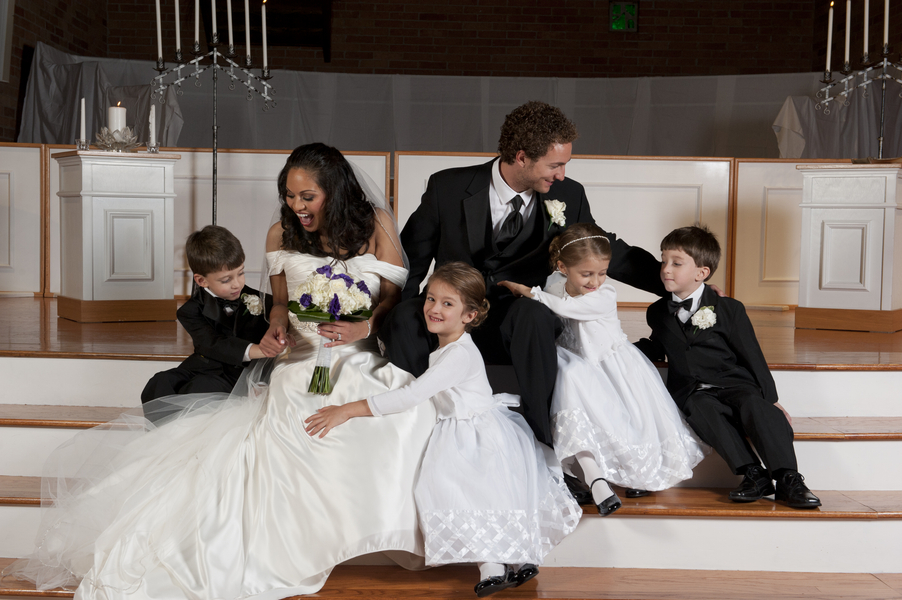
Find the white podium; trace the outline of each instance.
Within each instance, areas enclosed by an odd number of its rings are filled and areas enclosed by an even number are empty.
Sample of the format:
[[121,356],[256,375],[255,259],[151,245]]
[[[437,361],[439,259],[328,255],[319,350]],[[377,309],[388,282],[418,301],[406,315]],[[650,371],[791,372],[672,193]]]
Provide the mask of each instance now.
[[797,166],[803,176],[802,229],[798,307],[796,311],[796,328],[886,332],[902,331],[902,208],[901,163],[890,164],[826,164]]
[[173,271],[174,249],[173,237],[174,165],[181,155],[90,151],[71,151],[54,155],[60,170],[61,275],[61,294],[58,300],[58,316],[79,322],[142,321],[175,320],[176,304],[173,292]]

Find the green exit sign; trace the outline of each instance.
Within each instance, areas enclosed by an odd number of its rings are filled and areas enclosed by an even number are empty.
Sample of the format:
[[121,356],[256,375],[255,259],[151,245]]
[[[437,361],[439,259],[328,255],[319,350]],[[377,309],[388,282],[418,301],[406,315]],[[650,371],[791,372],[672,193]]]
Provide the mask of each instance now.
[[637,31],[638,15],[638,2],[610,2],[610,30],[614,31],[633,32]]

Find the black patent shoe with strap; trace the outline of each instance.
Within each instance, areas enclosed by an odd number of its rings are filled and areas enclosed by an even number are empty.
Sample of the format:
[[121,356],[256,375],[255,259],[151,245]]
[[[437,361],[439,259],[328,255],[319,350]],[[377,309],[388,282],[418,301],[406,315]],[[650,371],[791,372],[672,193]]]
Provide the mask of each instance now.
[[[605,517],[612,514],[622,506],[620,498],[612,491],[611,495],[606,498],[599,503],[596,504],[599,516]],[[606,481],[602,478],[598,478],[590,484],[590,490],[597,481]]]

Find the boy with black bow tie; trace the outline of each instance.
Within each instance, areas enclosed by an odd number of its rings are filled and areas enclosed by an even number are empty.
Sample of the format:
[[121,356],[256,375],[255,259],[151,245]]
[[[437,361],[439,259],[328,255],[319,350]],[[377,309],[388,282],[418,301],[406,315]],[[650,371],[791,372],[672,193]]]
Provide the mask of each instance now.
[[175,394],[231,392],[246,364],[251,360],[265,357],[258,343],[269,327],[264,316],[271,307],[272,299],[268,294],[265,303],[260,299],[258,291],[245,285],[244,264],[245,255],[239,240],[229,231],[222,227],[211,225],[189,235],[186,244],[186,256],[196,284],[192,295],[177,311],[178,320],[192,338],[196,351],[177,367],[154,375],[146,385],[141,395],[142,403]]
[[[675,229],[661,243],[662,257],[661,278],[669,295],[652,304],[647,311],[647,322],[652,329],[651,340],[641,340],[637,345],[653,360],[660,360],[666,355],[668,362],[667,388],[688,422],[700,437],[721,455],[734,473],[744,475],[740,486],[728,494],[733,502],[751,502],[772,494],[792,508],[815,508],[822,503],[807,487],[798,471],[789,416],[777,402],[776,387],[742,302],[720,296],[704,284],[716,270],[720,257],[720,244],[707,228],[694,226]],[[759,455],[752,450],[748,437]]]

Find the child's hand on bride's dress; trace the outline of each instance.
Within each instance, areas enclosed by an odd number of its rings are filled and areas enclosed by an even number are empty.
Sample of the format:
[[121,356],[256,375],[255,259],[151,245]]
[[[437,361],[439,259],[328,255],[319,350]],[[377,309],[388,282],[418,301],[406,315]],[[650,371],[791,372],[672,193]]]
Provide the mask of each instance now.
[[327,406],[320,409],[305,420],[306,425],[305,430],[310,436],[315,436],[318,432],[320,438],[323,438],[329,431],[353,417],[373,416],[366,401],[361,400],[347,404],[336,406]]

